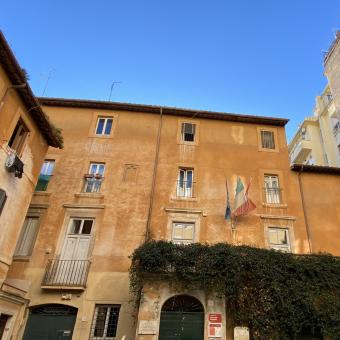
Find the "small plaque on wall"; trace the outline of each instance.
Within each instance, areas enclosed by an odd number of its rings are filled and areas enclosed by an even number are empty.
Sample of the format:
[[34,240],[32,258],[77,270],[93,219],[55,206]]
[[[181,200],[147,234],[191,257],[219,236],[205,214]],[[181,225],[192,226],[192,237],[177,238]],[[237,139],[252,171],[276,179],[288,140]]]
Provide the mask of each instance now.
[[157,324],[157,322],[155,321],[151,321],[141,320],[139,323],[138,334],[149,335],[151,335],[156,334]]
[[246,327],[235,327],[234,330],[234,340],[249,340],[249,329]]

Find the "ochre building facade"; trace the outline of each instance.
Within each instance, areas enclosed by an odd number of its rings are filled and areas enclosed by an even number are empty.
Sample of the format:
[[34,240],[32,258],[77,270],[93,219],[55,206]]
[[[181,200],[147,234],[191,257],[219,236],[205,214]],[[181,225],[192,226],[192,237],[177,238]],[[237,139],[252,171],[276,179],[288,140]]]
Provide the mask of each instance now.
[[55,134],[53,129],[29,87],[24,73],[18,64],[7,42],[0,31],[0,164],[0,295],[0,339],[9,339],[18,322],[21,322],[28,301],[26,295],[29,288],[26,281],[8,278],[8,271],[13,259],[15,249],[38,178],[42,164],[49,146],[61,147],[61,142]]
[[[170,285],[156,283],[145,288],[139,308],[135,311],[129,292],[129,257],[136,248],[144,242],[147,235],[157,240],[168,240],[177,243],[206,242],[211,243],[224,242],[249,245],[307,255],[311,251],[324,251],[339,255],[333,241],[339,231],[332,218],[333,238],[323,232],[317,215],[309,217],[313,238],[306,225],[297,172],[291,171],[284,127],[287,121],[283,119],[258,117],[130,104],[45,98],[40,100],[45,111],[56,125],[62,128],[65,146],[63,150],[50,149],[47,154],[44,168],[26,216],[39,219],[32,253],[16,257],[10,272],[10,278],[26,281],[31,287],[27,295],[29,309],[17,331],[17,338],[34,339],[36,322],[46,314],[58,313],[57,305],[70,321],[63,330],[65,338],[82,339],[158,339],[162,307],[174,296],[183,295],[196,299],[206,313],[203,322],[204,339],[208,339],[208,314],[221,314],[222,331],[221,338],[233,339],[233,330],[222,299],[208,295],[201,291],[175,291]],[[238,176],[246,186],[250,183],[249,196],[256,205],[256,209],[232,225],[224,217],[227,200],[227,185],[232,206]],[[309,209],[318,202],[305,202]]]
[[[83,100],[44,98],[37,99],[29,92],[31,104],[27,104],[27,96],[17,88],[8,90],[11,84],[20,85],[20,79],[10,79],[1,54],[0,110],[1,158],[0,188],[7,194],[0,218],[1,291],[0,310],[2,339],[25,339],[156,340],[187,331],[192,339],[247,339],[246,329],[234,329],[223,300],[214,294],[184,289],[179,291],[168,282],[153,282],[143,288],[143,297],[136,308],[129,290],[130,254],[148,239],[166,240],[179,244],[225,242],[236,245],[247,245],[297,254],[327,252],[339,257],[340,251],[336,241],[340,236],[339,168],[290,165],[285,130],[286,119],[252,116],[155,106]],[[241,183],[256,206],[251,212],[232,221],[225,219],[228,193],[233,210],[237,183]],[[8,152],[18,146],[16,154],[25,166],[20,180],[20,162],[14,172],[8,172]],[[22,143],[12,137],[19,120],[25,123],[19,130],[27,139]],[[49,116],[54,125],[62,129],[64,148],[60,150],[61,142],[43,112]],[[217,337],[209,336],[213,322],[220,325]],[[182,314],[170,314],[176,308],[181,308]],[[171,319],[171,315],[180,316],[180,320]]]

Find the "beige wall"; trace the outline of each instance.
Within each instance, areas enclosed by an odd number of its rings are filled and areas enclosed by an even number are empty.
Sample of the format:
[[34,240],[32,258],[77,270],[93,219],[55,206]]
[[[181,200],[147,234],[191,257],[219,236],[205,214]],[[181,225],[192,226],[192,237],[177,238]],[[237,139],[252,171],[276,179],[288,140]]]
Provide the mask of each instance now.
[[[9,316],[3,337],[4,340],[15,338],[17,333],[23,325],[23,316],[27,302],[25,295],[28,289],[26,280],[12,280],[7,276],[9,268],[13,260],[13,255],[29,205],[48,146],[40,131],[28,113],[26,108],[14,89],[7,90],[11,84],[4,70],[0,66],[0,179],[0,188],[6,191],[7,199],[0,217],[0,312]],[[17,123],[20,117],[29,129],[29,133],[25,141],[20,157],[24,164],[24,172],[22,178],[15,177],[14,173],[10,173],[6,170],[5,165],[9,150],[7,145]]]
[[[3,98],[10,83],[3,69],[0,67],[0,97],[3,103],[0,109],[0,162],[2,165],[0,168],[0,187],[6,191],[8,197],[4,208],[0,217],[0,260],[1,268],[0,281],[5,278],[8,266],[11,262],[16,242],[30,202],[43,160],[47,151],[47,145],[34,122],[26,112],[27,111],[14,89],[9,90],[4,98]],[[9,173],[5,168],[4,164],[6,160],[8,151],[7,144],[20,117],[25,123],[30,131],[23,150],[21,158],[24,164],[24,173],[21,179],[14,177],[14,173]]]
[[317,173],[301,172],[301,182],[305,203],[307,217],[311,235],[312,248],[314,253],[325,252],[340,256],[340,249],[339,245],[340,233],[340,174],[334,175],[322,173]]
[[[10,278],[30,281],[31,287],[28,297],[30,306],[46,303],[65,303],[79,308],[73,338],[78,339],[89,335],[95,304],[118,304],[122,305],[118,328],[118,338],[124,335],[131,340],[131,334],[135,334],[135,324],[128,289],[129,254],[144,241],[146,229],[159,119],[155,114],[70,108],[45,107],[55,125],[62,127],[65,146],[64,150],[50,149],[46,158],[55,160],[55,169],[47,191],[34,193],[29,213],[41,216],[38,234],[32,256],[24,261],[15,261],[11,269]],[[296,175],[290,171],[284,128],[280,127],[202,119],[190,119],[165,115],[163,119],[154,201],[151,217],[151,233],[155,239],[171,239],[172,221],[196,221],[196,242],[226,242],[264,247],[268,247],[267,228],[273,226],[289,228],[292,251],[298,253],[309,253],[309,248]],[[41,283],[48,259],[55,258],[60,254],[70,217],[95,217],[94,233],[90,258],[92,263],[85,291],[57,290],[41,290]],[[237,176],[241,177],[245,185],[252,179],[250,197],[258,207],[250,216],[239,218],[233,236],[229,223],[224,220],[226,201],[226,189],[225,184],[227,178],[232,205]],[[83,175],[88,172],[89,162],[106,162],[106,169],[100,194],[82,193]],[[195,197],[186,199],[176,197],[176,184],[179,167],[194,167]],[[275,174],[279,176],[283,199],[280,205],[266,204],[263,192],[265,174]],[[95,136],[94,131],[98,115],[114,116],[113,134],[106,138]],[[197,126],[197,141],[193,146],[180,141],[180,127],[182,122],[194,122]],[[259,147],[259,137],[261,129],[269,129],[275,133],[276,149],[272,151],[265,151]],[[124,182],[124,170],[129,163],[137,166],[136,181]],[[73,294],[65,300],[67,293]]]

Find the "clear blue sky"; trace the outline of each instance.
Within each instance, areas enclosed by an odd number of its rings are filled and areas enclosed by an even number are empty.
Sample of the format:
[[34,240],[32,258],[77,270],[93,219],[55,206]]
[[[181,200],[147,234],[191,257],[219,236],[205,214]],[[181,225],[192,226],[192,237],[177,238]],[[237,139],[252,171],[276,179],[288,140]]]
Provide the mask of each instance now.
[[36,95],[42,95],[48,73],[52,70],[51,77],[45,92],[45,96],[108,100],[112,81],[123,81],[114,88],[111,100],[136,103],[153,104],[270,116],[286,117],[291,120],[287,127],[287,136],[291,137],[303,117],[311,115],[315,96],[320,93],[326,84],[322,64],[322,50],[327,50],[333,38],[333,30],[340,27],[340,0],[170,0],[117,0],[89,1],[85,0],[31,1],[4,1],[1,5],[0,26],[21,64],[29,73],[31,85]]

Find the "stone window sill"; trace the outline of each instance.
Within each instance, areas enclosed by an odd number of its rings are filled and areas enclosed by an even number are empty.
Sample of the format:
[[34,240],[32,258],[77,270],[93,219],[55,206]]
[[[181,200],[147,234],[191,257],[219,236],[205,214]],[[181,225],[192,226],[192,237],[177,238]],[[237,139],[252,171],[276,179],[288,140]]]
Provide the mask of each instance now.
[[98,199],[104,198],[104,195],[100,193],[74,193],[75,197],[79,198],[83,198]]
[[36,196],[50,196],[51,194],[51,192],[43,191],[35,191],[34,194]]
[[275,208],[287,208],[288,206],[287,204],[283,204],[267,203],[262,203],[263,208],[264,207]]

